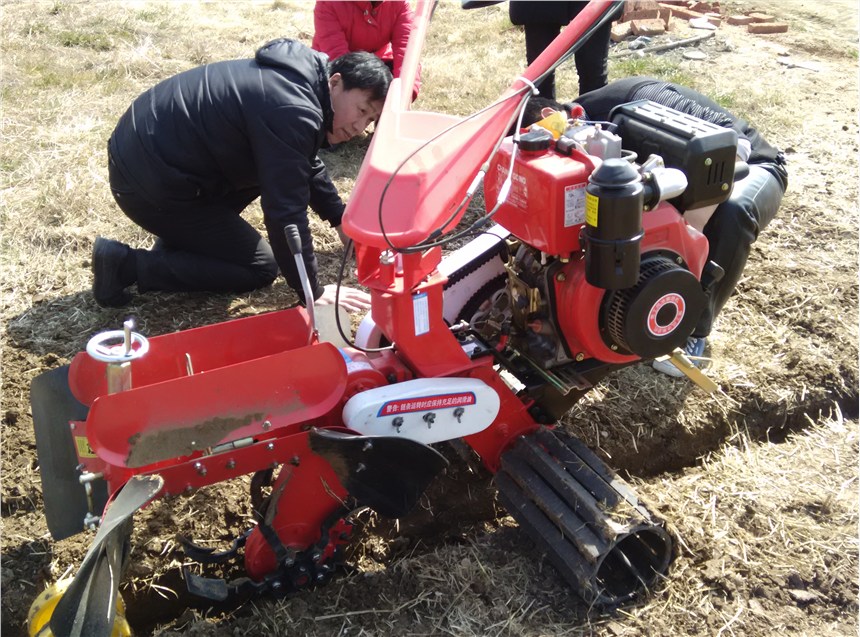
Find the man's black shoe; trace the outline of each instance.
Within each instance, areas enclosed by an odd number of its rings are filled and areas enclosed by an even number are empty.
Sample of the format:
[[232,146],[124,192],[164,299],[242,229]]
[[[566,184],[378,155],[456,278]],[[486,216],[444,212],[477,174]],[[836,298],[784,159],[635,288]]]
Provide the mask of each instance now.
[[97,237],[94,243],[92,257],[93,283],[92,291],[96,302],[103,307],[122,307],[131,301],[132,295],[125,291],[121,276],[121,267],[130,254],[130,247],[118,241]]

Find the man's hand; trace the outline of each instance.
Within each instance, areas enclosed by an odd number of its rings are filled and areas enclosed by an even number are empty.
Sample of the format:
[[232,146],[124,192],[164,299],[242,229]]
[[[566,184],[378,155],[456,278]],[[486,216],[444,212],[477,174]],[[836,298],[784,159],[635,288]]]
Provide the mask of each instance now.
[[[370,295],[364,291],[353,287],[341,286],[339,296],[339,306],[350,312],[366,311],[370,308]],[[334,284],[329,284],[324,287],[324,294],[315,301],[315,305],[331,305],[335,303],[336,291],[337,286]]]

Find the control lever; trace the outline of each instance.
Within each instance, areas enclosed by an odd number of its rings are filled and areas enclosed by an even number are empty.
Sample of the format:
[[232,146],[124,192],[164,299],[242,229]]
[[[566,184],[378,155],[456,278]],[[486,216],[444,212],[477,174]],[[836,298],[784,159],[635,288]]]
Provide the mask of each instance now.
[[318,333],[314,313],[314,296],[311,288],[302,253],[302,244],[300,235],[296,224],[289,224],[284,229],[287,244],[294,258],[304,294],[305,304],[309,317],[312,337],[318,337]]

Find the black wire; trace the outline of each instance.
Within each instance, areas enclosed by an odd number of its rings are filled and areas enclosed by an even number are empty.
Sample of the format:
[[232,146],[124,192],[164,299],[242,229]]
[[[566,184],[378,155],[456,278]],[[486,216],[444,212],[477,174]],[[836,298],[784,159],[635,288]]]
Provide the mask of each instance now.
[[[511,95],[476,112],[442,131],[425,142],[411,153],[397,166],[388,179],[380,195],[378,210],[378,221],[381,233],[388,247],[395,252],[407,254],[426,250],[435,247],[441,247],[464,236],[487,223],[496,212],[495,210],[480,219],[471,227],[462,232],[439,241],[421,242],[412,246],[396,247],[389,238],[384,227],[382,209],[388,189],[396,176],[409,160],[434,141],[462,124],[507,100],[512,99],[532,89],[534,85],[539,83],[562,64],[571,58],[598,29],[603,26],[616,10],[618,6],[610,5],[596,23],[586,30],[574,45],[552,66],[543,74],[536,78],[532,84],[528,84]],[[462,210],[468,198],[465,198],[443,224],[429,235],[429,237],[442,235],[445,229]],[[505,135],[503,134],[490,154],[490,158],[496,153]],[[530,95],[526,94],[521,107],[523,109]],[[512,122],[508,122],[507,131]]]
[[[510,99],[525,94],[520,110],[522,112],[535,85],[540,83],[543,79],[572,57],[597,30],[610,18],[617,8],[614,4],[607,8],[599,20],[586,30],[574,45],[553,65],[535,80],[502,100],[498,100],[484,108],[466,117],[427,140],[401,161],[389,177],[381,193],[378,208],[378,221],[381,233],[388,247],[396,253],[412,253],[446,245],[458,239],[487,232],[480,229],[488,223],[498,210],[499,204],[491,211],[477,220],[470,226],[464,230],[440,241],[399,248],[390,241],[384,227],[382,210],[387,191],[395,177],[408,161],[434,141],[468,121]],[[390,350],[394,345],[380,348],[362,348],[346,335],[340,322],[339,307],[340,290],[347,260],[354,241],[350,239],[344,251],[338,276],[335,295],[335,321],[341,338],[353,348],[366,353],[372,353]],[[443,234],[446,226],[453,221],[467,203],[468,195],[443,224],[429,236]],[[494,156],[506,135],[503,133],[487,159]],[[514,118],[512,117],[503,131],[508,130]],[[587,122],[608,124],[614,126],[611,122]]]
[[[486,225],[499,210],[506,199],[499,199],[491,211],[479,218],[468,227],[461,231],[444,239],[430,243],[421,243],[416,246],[405,251],[425,250],[434,247],[442,247],[452,242],[476,233],[486,232],[480,229]],[[521,127],[523,113],[532,93],[526,93],[520,106],[517,116],[510,119],[517,119],[517,127],[513,138],[514,148],[510,160],[509,170],[505,181],[510,180],[515,160],[516,146],[519,142],[519,131]],[[495,156],[507,134],[502,134],[489,157]],[[486,169],[482,168],[486,173]]]
[[[389,187],[399,172],[414,156],[440,137],[452,131],[457,127],[506,101],[514,98],[531,89],[530,85],[526,85],[509,96],[495,102],[481,109],[459,121],[427,140],[401,161],[389,177],[381,193],[378,208],[378,221],[381,233],[386,243],[391,250],[400,253],[409,253],[421,251],[437,245],[444,245],[444,243],[427,245],[417,244],[413,246],[397,247],[390,240],[385,230],[383,220],[383,206]],[[462,201],[458,208],[439,229],[435,230],[432,234],[443,231],[445,227],[454,219],[464,204]],[[494,155],[506,135],[503,134],[492,151],[490,157]],[[507,131],[510,126],[511,122],[503,129]]]
[[[429,144],[458,126],[507,100],[511,99],[528,91],[519,110],[521,112],[530,96],[531,87],[527,85],[506,98],[497,101],[459,121],[425,142],[403,160],[395,169],[389,177],[380,195],[380,202],[378,208],[378,221],[382,235],[391,250],[400,253],[410,253],[444,245],[473,233],[480,234],[487,231],[476,232],[488,222],[499,206],[490,214],[479,219],[464,231],[448,237],[443,241],[418,247],[398,248],[392,244],[385,232],[382,216],[382,206],[389,187],[398,173],[413,156],[425,148]],[[394,345],[377,348],[364,348],[357,345],[353,339],[347,336],[340,320],[339,307],[340,291],[344,276],[346,262],[354,244],[351,237],[345,247],[337,279],[335,295],[335,322],[340,336],[349,346],[365,353],[375,353],[392,349]],[[469,198],[464,196],[464,200],[457,209],[436,232],[442,232],[447,225],[453,220]],[[490,154],[490,158],[496,153],[505,135],[503,134]],[[503,129],[507,132],[511,122]]]
[[352,338],[347,336],[340,321],[339,305],[340,291],[344,276],[345,266],[350,254],[353,250],[354,243],[352,239],[349,239],[344,251],[337,279],[335,297],[335,320],[338,331],[342,339],[351,347],[365,353],[375,353],[385,351],[393,348],[393,344],[385,347],[375,348],[365,348],[358,346]]
[[442,240],[427,244],[420,244],[403,252],[410,252],[429,249],[435,247],[442,247],[452,242],[469,236],[473,234],[477,235],[488,231],[480,229],[485,225],[489,223],[498,210],[502,202],[498,202],[500,203],[490,212],[482,216],[465,229],[455,234],[446,237]]

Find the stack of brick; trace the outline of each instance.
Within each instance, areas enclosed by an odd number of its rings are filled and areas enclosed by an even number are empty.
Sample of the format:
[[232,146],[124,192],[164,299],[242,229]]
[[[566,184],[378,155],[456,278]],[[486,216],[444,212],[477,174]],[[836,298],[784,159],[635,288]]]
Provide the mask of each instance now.
[[611,39],[616,42],[622,41],[630,35],[639,36],[652,36],[662,34],[669,28],[670,10],[662,7],[656,0],[626,0],[623,13],[617,24],[612,25]]
[[[631,36],[652,36],[659,35],[670,29],[670,21],[672,17],[684,20],[700,19],[708,22],[715,27],[719,27],[724,19],[720,10],[720,1],[714,0],[709,2],[693,0],[626,0],[622,17],[611,28],[611,39],[615,42],[619,42]],[[728,16],[725,20],[729,25],[746,26],[749,33],[769,34],[787,32],[788,24],[776,22],[773,16],[759,12],[753,11],[748,13]]]
[[748,32],[762,34],[781,33],[789,31],[787,23],[776,22],[774,16],[758,12],[752,12],[746,14],[732,15],[727,18],[727,22],[732,25],[743,26],[747,26]]
[[720,8],[720,2],[717,0],[710,2],[704,2],[693,0],[659,0],[660,4],[672,6],[674,8],[693,11],[701,14],[708,13],[721,13]]
[[717,28],[721,23],[721,19],[720,6],[719,2],[691,2],[680,0],[665,0],[658,3],[661,9],[670,13],[671,17],[673,17],[685,20],[700,19],[708,22]]

